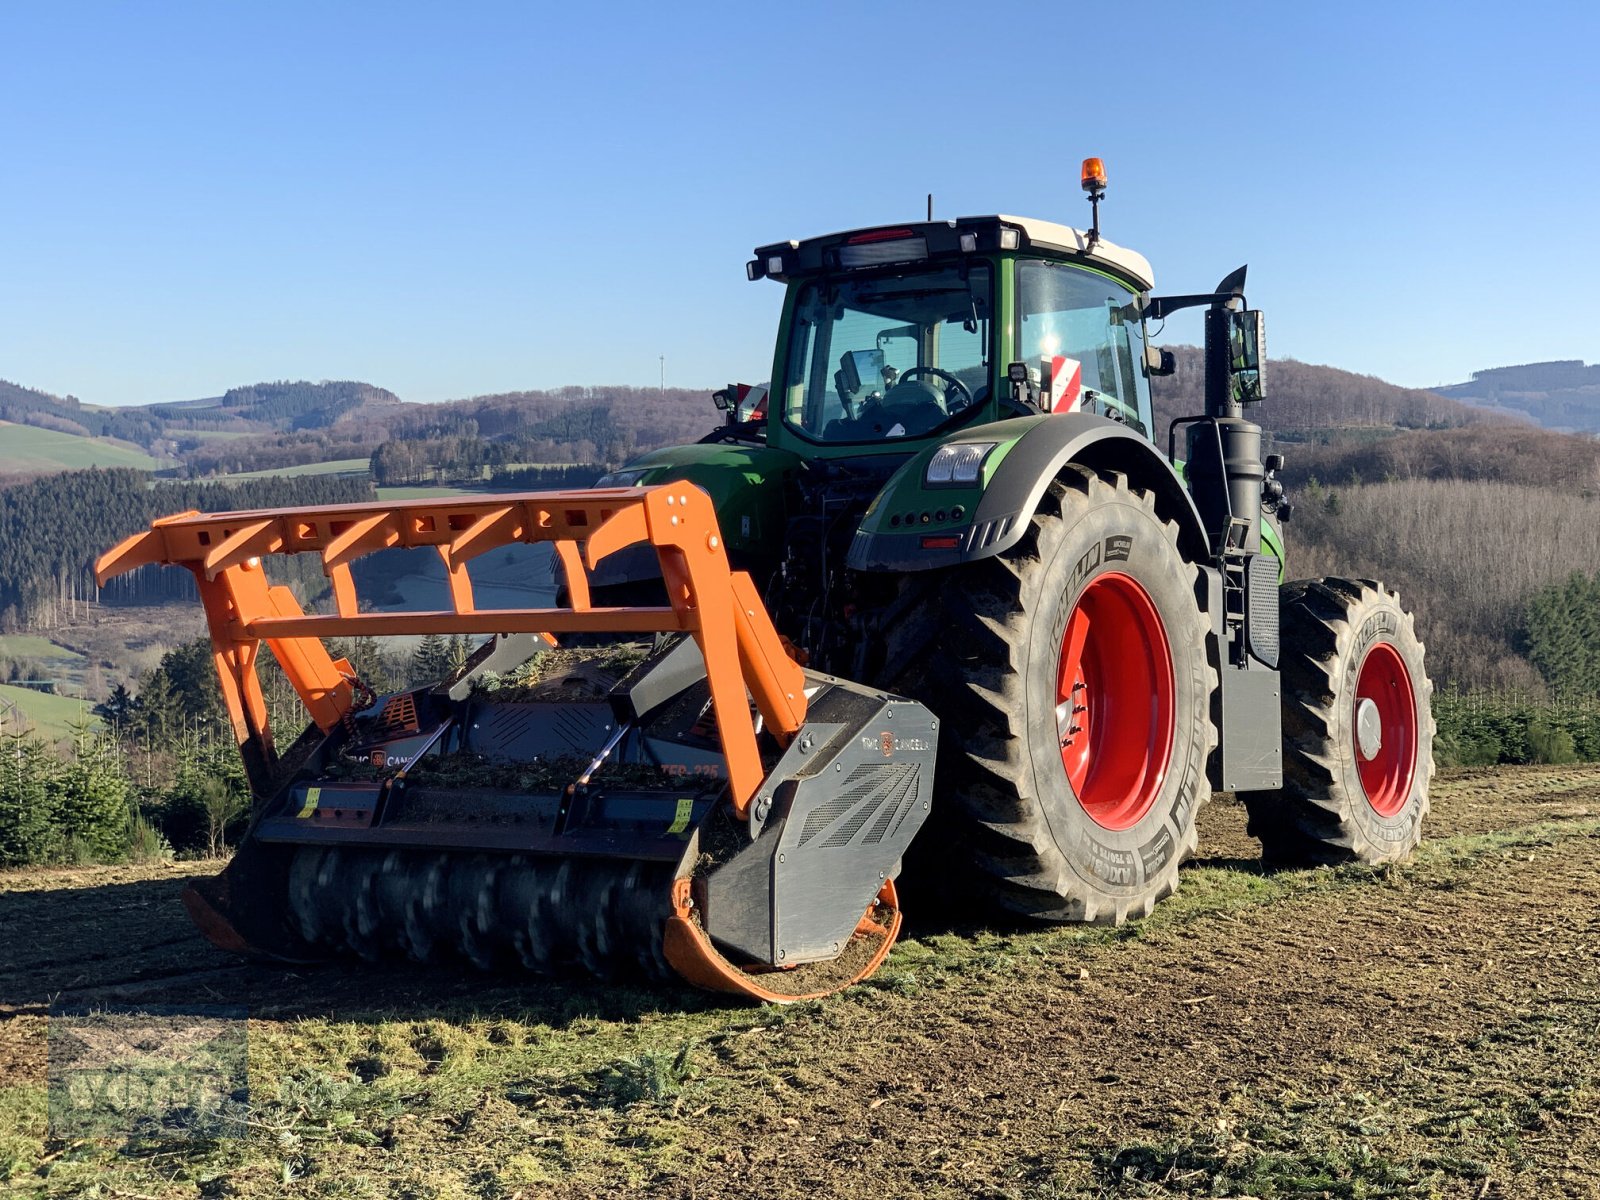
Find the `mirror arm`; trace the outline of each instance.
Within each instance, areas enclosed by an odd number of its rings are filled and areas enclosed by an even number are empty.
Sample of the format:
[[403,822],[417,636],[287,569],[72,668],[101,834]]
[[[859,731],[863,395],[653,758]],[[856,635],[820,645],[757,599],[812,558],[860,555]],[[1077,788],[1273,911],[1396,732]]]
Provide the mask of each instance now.
[[1144,316],[1148,319],[1162,320],[1172,312],[1203,305],[1233,307],[1233,302],[1238,301],[1238,307],[1246,307],[1244,291],[1247,267],[1241,266],[1223,279],[1212,293],[1183,295],[1151,298],[1144,307]]
[[1144,307],[1143,316],[1150,320],[1163,320],[1171,313],[1185,309],[1203,306],[1225,306],[1237,301],[1244,304],[1243,292],[1217,292],[1212,293],[1152,297]]

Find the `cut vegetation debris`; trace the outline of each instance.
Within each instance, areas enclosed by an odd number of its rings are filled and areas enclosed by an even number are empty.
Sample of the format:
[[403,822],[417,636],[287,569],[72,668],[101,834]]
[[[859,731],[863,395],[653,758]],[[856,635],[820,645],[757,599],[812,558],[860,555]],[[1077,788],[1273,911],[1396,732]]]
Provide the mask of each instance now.
[[[1147,921],[1125,928],[978,928],[927,921],[911,930],[875,979],[832,998],[778,1009],[729,1005],[699,992],[529,982],[447,970],[335,966],[285,973],[221,955],[191,931],[176,898],[193,866],[34,871],[0,876],[0,1174],[14,1195],[272,1196],[291,1195],[787,1197],[1263,1197],[1590,1197],[1600,1176],[1600,767],[1463,772],[1435,787],[1435,834],[1410,865],[1261,872],[1238,805],[1221,798],[1201,814],[1206,857],[1183,873],[1181,892]],[[199,1142],[56,1142],[46,1136],[45,1037],[47,1006],[191,1002],[249,1006],[251,1114],[239,1137]]]

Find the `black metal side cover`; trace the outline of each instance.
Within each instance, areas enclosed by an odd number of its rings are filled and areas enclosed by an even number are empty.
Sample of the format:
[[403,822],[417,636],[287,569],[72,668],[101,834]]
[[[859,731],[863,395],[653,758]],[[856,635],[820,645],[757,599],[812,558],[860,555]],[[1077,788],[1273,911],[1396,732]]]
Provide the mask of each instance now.
[[1279,672],[1252,662],[1244,669],[1224,664],[1220,680],[1221,719],[1217,759],[1219,770],[1213,784],[1218,790],[1237,791],[1274,790],[1282,786],[1281,686]]
[[[1208,767],[1209,784],[1214,791],[1245,791],[1272,790],[1281,787],[1283,754],[1280,675],[1276,669],[1267,666],[1259,659],[1259,648],[1250,643],[1249,612],[1247,608],[1244,636],[1251,651],[1242,666],[1235,664],[1226,644],[1220,653],[1219,686],[1213,698],[1213,716],[1220,739]],[[1219,624],[1224,610],[1223,587],[1219,571],[1204,565],[1199,595],[1209,612]],[[1267,567],[1255,564],[1269,561],[1272,572],[1272,601],[1270,609],[1276,624],[1277,604],[1276,559],[1264,554],[1246,570],[1247,605],[1253,588],[1258,596],[1266,584]],[[1222,628],[1215,628],[1213,636],[1226,637]]]
[[807,691],[811,696],[806,723],[768,778],[756,800],[751,824],[754,840],[706,878],[701,900],[706,931],[720,945],[761,962],[781,967],[831,959],[840,953],[883,883],[898,873],[900,858],[930,812],[938,723],[924,706],[856,684],[807,671]]

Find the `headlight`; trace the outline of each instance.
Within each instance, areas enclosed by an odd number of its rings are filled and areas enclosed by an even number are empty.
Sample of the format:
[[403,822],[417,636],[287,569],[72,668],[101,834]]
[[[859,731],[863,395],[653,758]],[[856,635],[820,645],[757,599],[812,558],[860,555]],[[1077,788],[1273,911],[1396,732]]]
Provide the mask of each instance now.
[[925,471],[925,484],[932,486],[972,485],[978,481],[983,464],[987,457],[996,447],[997,443],[963,443],[949,444],[939,447],[929,461]]
[[597,480],[593,486],[597,488],[626,487],[634,486],[647,474],[655,468],[649,466],[625,469],[610,473]]

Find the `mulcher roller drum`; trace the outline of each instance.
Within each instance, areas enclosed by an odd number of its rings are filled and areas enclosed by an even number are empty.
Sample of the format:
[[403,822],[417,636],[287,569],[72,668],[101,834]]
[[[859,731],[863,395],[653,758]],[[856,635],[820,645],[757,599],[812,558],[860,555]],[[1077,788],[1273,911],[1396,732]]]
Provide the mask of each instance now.
[[671,914],[672,868],[666,864],[402,850],[329,849],[306,847],[296,849],[289,868],[287,897],[291,929],[308,947],[351,952],[370,962],[401,955],[427,964],[462,959],[484,970],[524,969],[544,974],[563,973],[576,968],[605,980],[635,976],[664,981],[673,974],[662,952],[662,933]]

